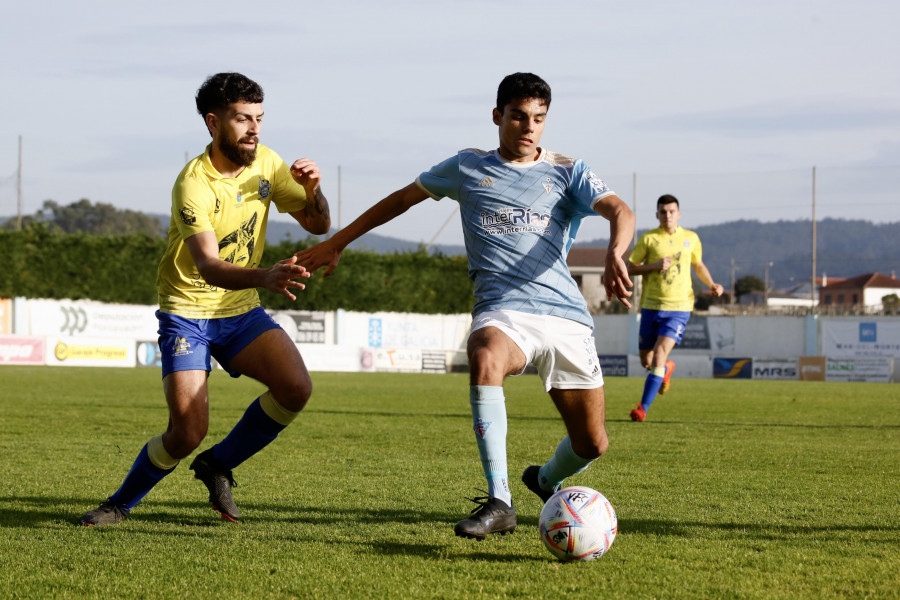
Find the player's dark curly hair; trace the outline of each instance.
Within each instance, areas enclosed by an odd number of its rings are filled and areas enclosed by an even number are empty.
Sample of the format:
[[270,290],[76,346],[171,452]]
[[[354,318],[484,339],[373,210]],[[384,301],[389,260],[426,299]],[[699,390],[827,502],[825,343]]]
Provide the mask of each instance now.
[[674,195],[666,194],[659,197],[657,203],[657,209],[664,205],[674,203],[680,208],[680,204],[678,200]]
[[505,77],[498,86],[496,108],[502,113],[506,105],[514,99],[523,98],[536,98],[542,100],[549,110],[551,99],[551,90],[548,84],[538,76],[531,73],[515,73]]
[[236,102],[253,103],[262,103],[264,96],[262,88],[254,81],[241,74],[232,72],[226,72],[209,76],[198,90],[196,97],[196,108],[203,119],[208,113],[216,113]]

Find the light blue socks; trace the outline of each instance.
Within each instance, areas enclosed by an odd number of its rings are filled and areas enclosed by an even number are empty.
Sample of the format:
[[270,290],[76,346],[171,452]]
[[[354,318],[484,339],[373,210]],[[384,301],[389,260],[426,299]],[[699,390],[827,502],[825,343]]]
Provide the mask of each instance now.
[[540,470],[538,480],[540,487],[548,491],[555,491],[566,478],[584,471],[596,459],[586,459],[577,455],[572,448],[570,439],[567,435],[558,445],[554,455]]
[[509,487],[506,448],[507,418],[504,395],[502,386],[470,386],[470,403],[477,444],[490,495],[504,501],[507,505],[512,506],[511,492]]

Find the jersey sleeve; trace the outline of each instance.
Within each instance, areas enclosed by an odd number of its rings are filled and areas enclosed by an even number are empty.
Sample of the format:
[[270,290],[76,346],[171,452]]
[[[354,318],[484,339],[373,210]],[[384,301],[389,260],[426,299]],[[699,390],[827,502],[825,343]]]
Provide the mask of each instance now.
[[459,159],[457,155],[440,162],[429,170],[420,174],[414,182],[436,201],[446,197],[458,200],[459,192],[460,172]]
[[305,209],[307,202],[307,195],[304,187],[296,182],[291,174],[290,167],[278,154],[270,150],[271,165],[269,169],[272,174],[273,202],[279,213],[287,213]]
[[628,259],[633,264],[641,264],[647,256],[646,235],[641,235],[635,245]]
[[193,176],[186,176],[178,180],[173,188],[172,197],[172,213],[171,218],[183,240],[205,231],[214,231],[210,216],[215,208],[216,199],[213,191],[206,183]]
[[691,264],[695,265],[702,262],[702,246],[698,235],[694,235],[693,238]]
[[597,176],[584,162],[579,159],[576,163],[571,184],[569,190],[570,195],[575,198],[580,210],[585,214],[590,214],[594,212],[594,207],[595,203],[605,197],[615,194],[613,190],[608,187],[606,183]]

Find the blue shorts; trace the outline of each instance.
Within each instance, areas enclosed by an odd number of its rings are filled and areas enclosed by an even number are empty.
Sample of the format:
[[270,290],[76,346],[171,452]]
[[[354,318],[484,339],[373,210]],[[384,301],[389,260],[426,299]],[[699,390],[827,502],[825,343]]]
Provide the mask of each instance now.
[[689,311],[664,311],[649,309],[642,309],[641,313],[639,333],[639,350],[650,350],[654,348],[658,337],[662,336],[674,339],[677,346],[682,340],[685,328],[691,314]]
[[159,311],[155,313],[159,321],[158,342],[162,357],[162,377],[172,372],[188,370],[211,370],[211,356],[233,377],[239,377],[240,373],[229,369],[229,362],[242,350],[265,331],[279,327],[263,308],[257,307],[246,313],[232,317],[209,319],[191,319]]

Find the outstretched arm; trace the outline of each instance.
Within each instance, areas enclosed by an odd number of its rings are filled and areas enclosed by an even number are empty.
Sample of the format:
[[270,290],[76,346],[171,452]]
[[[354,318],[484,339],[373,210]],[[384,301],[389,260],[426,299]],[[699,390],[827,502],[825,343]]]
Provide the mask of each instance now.
[[327,266],[323,276],[329,276],[337,266],[343,249],[352,242],[369,231],[399,216],[415,205],[430,196],[415,183],[411,184],[391,194],[371,207],[345,228],[342,229],[329,239],[315,246],[296,253],[298,263],[304,265],[310,273],[323,266]]
[[268,269],[242,267],[220,259],[218,253],[218,242],[213,231],[205,231],[189,237],[185,241],[199,273],[207,284],[231,290],[261,288],[283,295],[292,300],[297,299],[288,289],[292,288],[303,290],[305,285],[293,280],[309,278],[312,274],[297,263],[296,256],[280,261]]
[[606,257],[605,273],[603,278],[608,300],[615,296],[624,305],[630,309],[631,305],[628,299],[632,294],[631,289],[633,285],[629,275],[629,269],[626,263],[625,256],[632,238],[635,222],[635,218],[632,212],[618,196],[613,194],[600,199],[594,206],[594,210],[610,222],[610,241]]
[[294,180],[305,188],[307,197],[307,204],[304,209],[290,213],[304,229],[313,234],[319,235],[329,233],[331,225],[330,212],[328,202],[320,188],[321,174],[315,162],[307,158],[301,158],[294,162],[290,169]]

